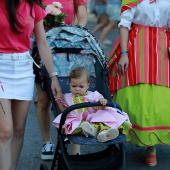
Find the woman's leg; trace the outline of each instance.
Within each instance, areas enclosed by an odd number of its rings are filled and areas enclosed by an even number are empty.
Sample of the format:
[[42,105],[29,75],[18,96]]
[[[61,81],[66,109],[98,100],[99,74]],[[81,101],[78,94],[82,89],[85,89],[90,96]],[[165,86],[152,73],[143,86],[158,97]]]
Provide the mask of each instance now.
[[80,145],[75,144],[71,144],[72,154],[73,155],[80,154]]
[[108,25],[103,29],[98,41],[100,42],[98,43],[102,43],[106,38],[110,31],[117,26],[118,22],[119,21],[110,21]]
[[[11,110],[11,102],[9,100],[1,99],[0,100],[1,103],[0,108],[0,169],[3,170],[10,170],[11,166],[11,144],[13,132],[13,126]],[[2,108],[3,106],[3,110]],[[5,110],[5,114],[4,112]]]
[[40,84],[36,83],[37,94],[36,98],[37,102],[36,104],[37,110],[37,116],[38,122],[42,137],[44,141],[44,143],[49,142],[51,142],[50,133],[50,100],[49,100],[47,95],[45,91],[42,90]]
[[12,149],[11,154],[12,152],[12,161],[11,170],[16,170],[17,165],[19,157],[23,144],[24,136],[26,121],[27,116],[29,107],[30,106],[30,102],[28,101],[14,100],[12,101],[11,102],[12,113],[13,121],[13,128],[14,130],[12,140],[12,146],[11,144]]
[[103,14],[99,17],[98,21],[99,19],[97,26],[92,30],[92,34],[94,34],[105,27],[108,23],[108,15],[107,14]]
[[151,147],[147,147],[146,154],[145,163],[149,166],[156,166],[157,162],[156,151],[156,147],[154,146],[149,146]]
[[55,145],[52,142],[50,135],[50,125],[51,127],[50,118],[50,100],[49,100],[47,95],[45,91],[42,90],[40,84],[37,83],[36,85],[37,91],[37,101],[36,105],[37,109],[37,117],[39,126],[44,143],[42,150],[41,157],[42,160],[52,160],[54,156],[54,149]]

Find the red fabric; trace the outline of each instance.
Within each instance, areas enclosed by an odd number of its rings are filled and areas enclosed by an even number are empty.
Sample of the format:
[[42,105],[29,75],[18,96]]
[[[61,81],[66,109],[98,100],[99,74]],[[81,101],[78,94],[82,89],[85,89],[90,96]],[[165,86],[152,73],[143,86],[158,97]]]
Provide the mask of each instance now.
[[128,70],[123,74],[125,75],[118,76],[117,70],[117,66],[120,59],[121,50],[120,45],[120,39],[117,40],[115,44],[116,44],[111,51],[108,58],[109,73],[108,80],[111,93],[112,95],[117,90],[123,88],[127,86],[132,86],[140,83],[151,84],[155,84],[170,87],[170,61],[167,54],[168,42],[168,34],[166,29],[164,28],[149,27],[145,27],[138,25],[133,25],[133,26],[129,33],[128,46],[128,51],[129,65]]
[[156,1],[157,0],[150,0],[150,3],[152,3]]

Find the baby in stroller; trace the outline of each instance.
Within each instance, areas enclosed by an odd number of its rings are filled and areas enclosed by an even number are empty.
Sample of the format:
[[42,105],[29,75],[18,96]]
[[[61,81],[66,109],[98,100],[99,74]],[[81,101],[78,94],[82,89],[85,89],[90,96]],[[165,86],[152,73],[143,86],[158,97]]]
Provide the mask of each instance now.
[[[84,108],[80,108],[70,112],[66,119],[65,123],[62,128],[62,132],[66,134],[81,134],[87,136],[85,137],[92,136],[97,137],[98,142],[104,142],[115,139],[119,134],[119,131],[122,130],[122,124],[126,125],[126,119],[127,121],[128,117],[126,113],[123,113],[123,115],[118,113],[116,109],[109,107],[104,107],[107,103],[107,101],[99,92],[95,91],[94,92],[88,91],[88,89],[90,85],[90,77],[88,71],[83,67],[76,67],[76,68],[72,70],[69,76],[70,89],[71,93],[68,93],[64,94],[63,100],[61,102],[56,96],[55,101],[56,101],[61,112],[61,113],[69,106],[80,103],[87,102],[95,102],[99,101],[103,106],[98,107]],[[58,128],[59,128],[60,121],[61,117],[61,114],[57,116],[53,122],[53,125]]]

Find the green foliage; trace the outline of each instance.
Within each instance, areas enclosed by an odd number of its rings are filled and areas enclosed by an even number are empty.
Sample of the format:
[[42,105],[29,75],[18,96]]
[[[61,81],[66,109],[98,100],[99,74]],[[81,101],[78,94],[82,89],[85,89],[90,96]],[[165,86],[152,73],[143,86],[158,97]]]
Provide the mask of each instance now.
[[64,24],[64,21],[67,16],[65,13],[60,13],[59,15],[55,15],[49,14],[45,17],[44,22],[44,26],[46,29],[50,29],[55,27],[59,27],[59,26]]

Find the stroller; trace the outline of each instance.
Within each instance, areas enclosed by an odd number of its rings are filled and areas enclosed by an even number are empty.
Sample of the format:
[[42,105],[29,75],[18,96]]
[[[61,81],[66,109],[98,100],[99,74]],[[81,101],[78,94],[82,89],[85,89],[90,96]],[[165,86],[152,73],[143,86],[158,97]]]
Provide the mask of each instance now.
[[[52,51],[53,58],[53,62],[55,69],[58,73],[58,77],[61,88],[63,93],[69,93],[69,83],[68,76],[71,70],[76,67],[79,66],[85,67],[90,73],[90,81],[91,81],[89,90],[94,91],[96,90],[104,96],[108,101],[106,106],[113,107],[117,109],[118,114],[122,113],[120,106],[112,102],[111,96],[109,90],[107,82],[107,78],[108,70],[106,58],[95,37],[91,34],[89,30],[80,26],[64,25],[58,28],[54,28],[46,32],[46,37]],[[124,145],[126,138],[125,134],[120,134],[116,139],[103,143],[97,141],[96,137],[88,137],[77,135],[65,135],[61,133],[62,127],[65,122],[67,116],[71,111],[76,109],[81,108],[96,106],[102,106],[101,104],[96,102],[97,103],[85,103],[73,105],[67,108],[63,113],[61,118],[60,125],[59,129],[57,129],[58,135],[57,140],[57,144],[53,161],[52,162],[51,170],[57,169],[60,170],[109,170],[125,169],[125,149]],[[75,144],[88,146],[96,146],[103,149],[103,150],[85,154],[79,155],[70,155],[68,149],[69,144]],[[46,91],[51,101],[54,114],[55,117],[60,114],[59,108],[57,106],[53,97],[51,89],[51,80],[44,66],[44,82],[41,87]],[[40,164],[40,170],[49,170],[46,164]],[[36,51],[36,41],[33,44],[33,55]]]

